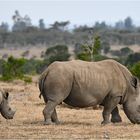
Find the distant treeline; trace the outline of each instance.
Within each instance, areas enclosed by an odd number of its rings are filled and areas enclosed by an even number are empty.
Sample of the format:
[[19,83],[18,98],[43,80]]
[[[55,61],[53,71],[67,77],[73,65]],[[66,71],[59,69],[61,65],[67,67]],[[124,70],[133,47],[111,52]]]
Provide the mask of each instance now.
[[104,22],[97,22],[92,26],[83,25],[79,26],[74,26],[73,29],[69,29],[70,22],[69,21],[65,21],[59,22],[57,21],[50,25],[46,27],[46,26],[43,19],[40,19],[37,26],[32,25],[31,18],[27,15],[24,17],[21,16],[18,11],[15,11],[15,13],[12,18],[13,18],[13,23],[14,23],[11,30],[10,31],[8,23],[2,22],[0,26],[0,47],[13,46],[17,47],[20,46],[34,45],[41,44],[48,46],[52,46],[58,44],[63,44],[70,45],[74,46],[76,44],[85,42],[89,37],[91,35],[96,35],[100,36],[102,42],[106,44],[106,43],[110,45],[129,45],[136,44],[140,45],[140,27],[136,27],[133,23],[132,17],[128,17],[122,21],[120,21],[116,22],[114,26],[108,25]]
[[[76,26],[70,30],[69,27],[70,22],[68,21],[59,22],[57,21],[46,28],[46,26],[43,19],[40,19],[38,26],[33,26],[30,18],[27,14],[25,17],[20,16],[19,12],[15,10],[15,15],[13,15],[13,19],[14,25],[13,23],[12,29],[9,29],[9,24],[2,22],[0,26],[0,48],[32,46],[42,46],[40,45],[46,46],[46,51],[40,54],[42,59],[38,60],[34,58],[29,59],[25,58],[30,54],[29,50],[22,53],[21,58],[14,58],[14,56],[9,56],[5,53],[0,60],[0,80],[11,81],[17,79],[21,79],[27,82],[31,82],[32,78],[29,75],[39,74],[54,61],[67,61],[71,59],[79,59],[87,61],[98,61],[108,59],[111,57],[121,63],[128,67],[131,72],[140,79],[140,53],[135,53],[130,47],[126,46],[135,44],[140,45],[140,27],[136,27],[133,23],[133,20],[128,16],[124,21],[120,21],[116,22],[114,26],[107,25],[105,22],[96,22],[95,25],[91,26],[90,27],[86,25],[80,26]],[[110,45],[126,45],[123,48],[115,50],[111,50]],[[69,52],[69,46],[73,46],[73,52]],[[111,53],[111,56],[106,55]]]

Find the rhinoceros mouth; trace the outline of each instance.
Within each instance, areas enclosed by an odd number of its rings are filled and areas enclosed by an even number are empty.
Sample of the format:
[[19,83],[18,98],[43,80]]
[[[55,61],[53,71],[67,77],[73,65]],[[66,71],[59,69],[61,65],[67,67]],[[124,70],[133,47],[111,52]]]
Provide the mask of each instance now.
[[1,115],[6,119],[13,119],[15,112],[9,113],[11,114],[6,114],[2,112],[1,111]]
[[136,124],[140,124],[140,116],[139,118],[135,118],[135,120]]

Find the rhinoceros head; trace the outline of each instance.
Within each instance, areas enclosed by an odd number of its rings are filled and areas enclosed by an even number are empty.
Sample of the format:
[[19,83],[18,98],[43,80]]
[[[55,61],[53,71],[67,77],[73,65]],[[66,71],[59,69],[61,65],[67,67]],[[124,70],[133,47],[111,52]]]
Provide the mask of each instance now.
[[133,77],[131,82],[132,86],[132,88],[130,88],[128,93],[126,101],[123,105],[124,111],[127,116],[132,123],[135,123],[140,124],[140,83],[138,79],[139,78]]
[[15,113],[16,112],[12,110],[9,105],[8,102],[9,93],[7,92],[0,91],[0,112],[2,116],[6,119],[13,119]]

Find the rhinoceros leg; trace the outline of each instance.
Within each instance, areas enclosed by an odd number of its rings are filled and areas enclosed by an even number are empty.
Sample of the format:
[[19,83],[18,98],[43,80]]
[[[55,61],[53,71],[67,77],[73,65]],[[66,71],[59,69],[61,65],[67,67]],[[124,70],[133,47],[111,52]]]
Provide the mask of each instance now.
[[117,105],[120,101],[120,97],[108,97],[105,102],[104,107],[103,114],[102,112],[103,118],[102,124],[104,125],[110,123],[109,119],[110,117],[110,115],[113,110]]
[[54,110],[51,117],[52,121],[53,122],[57,124],[60,124],[60,121],[58,119],[56,109],[54,109]]
[[[52,101],[48,100],[48,102],[47,102],[45,107],[43,111],[44,118],[45,122],[44,124],[46,125],[53,124],[52,119],[53,118],[51,118],[53,113],[55,110],[55,108],[57,104],[57,102]],[[54,116],[54,115],[53,114],[53,116]]]
[[111,118],[111,122],[115,123],[122,122],[121,115],[120,117],[119,111],[117,106],[115,109],[113,109],[112,113],[111,111],[112,117]]

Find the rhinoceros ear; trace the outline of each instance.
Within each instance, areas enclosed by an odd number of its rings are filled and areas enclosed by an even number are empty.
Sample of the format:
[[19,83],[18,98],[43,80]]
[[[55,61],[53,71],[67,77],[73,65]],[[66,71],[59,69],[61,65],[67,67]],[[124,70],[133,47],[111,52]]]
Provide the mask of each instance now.
[[138,82],[138,78],[134,76],[133,75],[131,83],[134,88],[137,88]]
[[4,97],[6,99],[8,99],[9,95],[9,93],[7,92],[5,92]]

